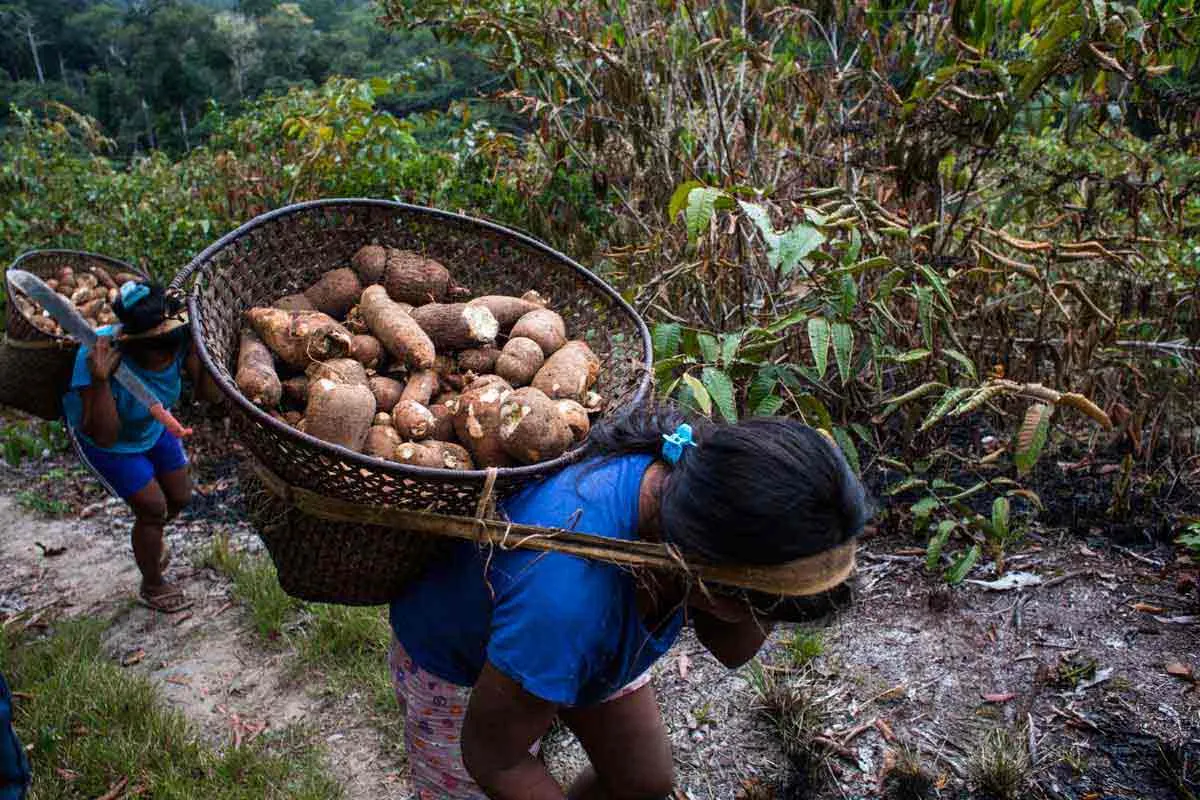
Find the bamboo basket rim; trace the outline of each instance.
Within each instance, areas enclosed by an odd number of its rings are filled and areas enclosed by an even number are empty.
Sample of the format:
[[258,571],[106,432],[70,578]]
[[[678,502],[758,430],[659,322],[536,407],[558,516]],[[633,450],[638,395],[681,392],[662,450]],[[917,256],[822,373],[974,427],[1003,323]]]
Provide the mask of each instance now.
[[[223,394],[245,412],[251,421],[286,437],[294,437],[319,450],[333,451],[340,458],[360,468],[388,474],[401,479],[406,477],[432,479],[456,483],[477,483],[487,479],[489,469],[455,470],[402,464],[370,456],[311,436],[275,419],[249,401],[232,383],[220,374],[200,332],[199,283],[197,279],[216,254],[235,244],[249,233],[277,219],[321,209],[354,206],[387,208],[402,212],[428,216],[462,225],[477,226],[492,233],[510,237],[556,260],[592,286],[634,322],[641,341],[641,375],[629,404],[642,404],[650,390],[653,358],[652,340],[646,323],[633,307],[610,285],[575,260],[527,234],[491,221],[439,209],[395,201],[366,198],[328,198],[287,205],[255,217],[208,246],[171,280],[170,289],[183,289],[190,280],[192,285],[188,295],[189,325],[198,357]],[[549,475],[581,459],[588,449],[587,439],[555,459],[530,465],[499,468],[499,477],[529,480]]]
[[[149,275],[140,267],[115,257],[91,251],[77,250],[66,248],[41,248],[23,251],[5,269],[5,279],[6,301],[13,313],[21,313],[19,309],[12,307],[13,288],[8,280],[7,274],[9,270],[22,269],[24,261],[43,256],[70,259],[84,258],[107,262],[122,271],[133,273],[149,280]],[[77,343],[76,339],[65,334],[52,334],[39,330],[39,335],[49,340]]]

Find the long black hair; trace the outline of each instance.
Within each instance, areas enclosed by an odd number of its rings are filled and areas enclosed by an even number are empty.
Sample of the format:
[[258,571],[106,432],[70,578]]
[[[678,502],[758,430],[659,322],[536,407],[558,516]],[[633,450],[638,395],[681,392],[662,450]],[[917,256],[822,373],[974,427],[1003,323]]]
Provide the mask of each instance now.
[[825,551],[860,534],[870,514],[866,491],[838,449],[820,432],[796,420],[776,417],[756,417],[734,424],[717,424],[702,418],[689,419],[674,406],[647,404],[628,408],[596,426],[588,437],[593,455],[649,454],[661,456],[664,435],[674,433],[681,423],[691,423],[696,447],[684,447],[682,456],[672,467],[661,497],[661,525],[663,538],[683,551],[718,563],[775,564]]

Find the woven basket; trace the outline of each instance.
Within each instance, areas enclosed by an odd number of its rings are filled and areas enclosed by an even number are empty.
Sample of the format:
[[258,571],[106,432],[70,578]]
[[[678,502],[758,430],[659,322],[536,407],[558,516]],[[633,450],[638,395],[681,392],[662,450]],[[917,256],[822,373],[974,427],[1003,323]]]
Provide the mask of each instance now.
[[[16,303],[9,301],[6,310],[6,339],[0,347],[0,404],[10,406],[49,420],[61,418],[61,397],[68,387],[78,346],[74,339],[45,333],[32,325],[18,309]],[[36,250],[23,253],[8,268],[25,270],[44,279],[53,277],[62,266],[69,266],[77,273],[90,271],[93,266],[100,266],[111,273],[128,272],[145,276],[142,271],[125,262],[99,254],[67,250]],[[13,288],[6,280],[7,296],[12,298]]]
[[[346,266],[359,247],[371,243],[411,250],[440,261],[473,294],[517,294],[536,288],[565,319],[571,337],[587,340],[603,363],[597,390],[613,407],[643,400],[650,384],[651,344],[645,324],[612,288],[575,262],[538,241],[497,225],[446,212],[387,201],[350,199],[297,204],[257,217],[204,250],[170,285],[177,289],[189,288],[189,313],[200,358],[229,402],[230,414],[241,441],[258,460],[285,483],[345,501],[445,513],[475,515],[488,472],[422,468],[376,459],[308,436],[270,417],[238,393],[234,380],[239,335],[246,311],[307,287],[325,271]],[[417,571],[431,550],[428,539],[381,526],[352,526],[301,519],[294,514],[279,517],[275,524],[258,526],[287,591],[304,599],[351,604],[386,603]],[[493,488],[499,495],[555,472],[583,454],[578,447],[552,462],[498,470]]]

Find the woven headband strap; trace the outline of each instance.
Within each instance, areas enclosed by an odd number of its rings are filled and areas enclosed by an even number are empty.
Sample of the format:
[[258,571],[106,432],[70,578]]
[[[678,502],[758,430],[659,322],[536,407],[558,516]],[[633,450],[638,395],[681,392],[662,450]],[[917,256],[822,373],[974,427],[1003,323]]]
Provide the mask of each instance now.
[[850,539],[842,544],[820,553],[777,565],[746,565],[728,566],[706,565],[696,570],[702,578],[708,578],[771,594],[783,596],[801,596],[818,594],[831,590],[848,579],[855,568],[856,539]]

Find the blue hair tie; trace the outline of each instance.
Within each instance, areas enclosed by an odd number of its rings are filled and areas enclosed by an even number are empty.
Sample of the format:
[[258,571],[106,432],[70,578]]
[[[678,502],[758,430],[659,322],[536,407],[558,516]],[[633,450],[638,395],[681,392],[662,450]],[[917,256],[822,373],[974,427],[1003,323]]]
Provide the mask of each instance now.
[[671,465],[677,464],[681,458],[686,447],[695,447],[696,445],[693,439],[693,429],[689,424],[681,423],[673,434],[663,434],[664,443],[662,449],[663,458]]
[[150,287],[144,284],[131,281],[127,281],[121,286],[119,290],[121,302],[124,308],[129,309],[135,305],[150,294]]

